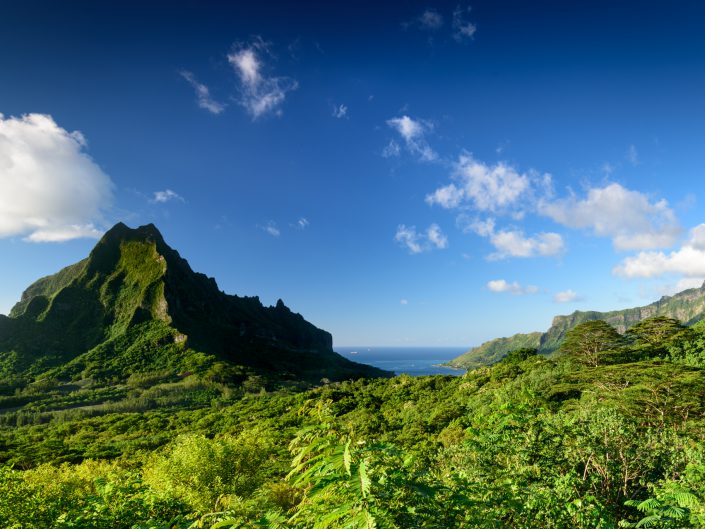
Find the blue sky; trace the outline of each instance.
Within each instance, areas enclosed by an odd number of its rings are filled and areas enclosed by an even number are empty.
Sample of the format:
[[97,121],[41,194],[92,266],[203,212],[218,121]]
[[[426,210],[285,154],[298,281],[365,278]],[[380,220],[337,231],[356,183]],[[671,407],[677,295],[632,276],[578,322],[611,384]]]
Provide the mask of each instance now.
[[0,313],[7,313],[29,283],[85,256],[103,231],[119,220],[133,226],[153,222],[196,270],[215,277],[225,292],[259,296],[266,305],[280,298],[315,324],[332,332],[336,345],[474,345],[494,337],[548,328],[553,316],[578,310],[607,310],[643,304],[705,281],[704,168],[705,156],[705,5],[699,2],[530,2],[489,0],[466,3],[403,2],[393,6],[380,3],[170,2],[168,10],[162,2],[16,2],[4,6],[0,50]]

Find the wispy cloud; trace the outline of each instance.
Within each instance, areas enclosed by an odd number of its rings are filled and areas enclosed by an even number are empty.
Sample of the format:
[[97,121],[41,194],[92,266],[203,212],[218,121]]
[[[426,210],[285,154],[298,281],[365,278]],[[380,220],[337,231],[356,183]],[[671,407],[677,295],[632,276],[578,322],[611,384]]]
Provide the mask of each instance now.
[[266,69],[264,58],[271,57],[268,44],[261,39],[256,39],[252,44],[236,47],[228,56],[228,60],[235,70],[240,80],[241,94],[240,103],[252,117],[255,120],[268,114],[282,115],[281,107],[288,93],[298,87],[297,81],[288,77],[280,77],[270,76],[265,73]]
[[182,77],[190,84],[196,93],[197,103],[200,108],[204,109],[213,114],[217,115],[225,111],[226,105],[216,101],[211,97],[209,88],[204,84],[198,82],[192,72],[184,70],[179,72]]
[[499,155],[503,154],[509,147],[511,143],[508,139],[504,141],[500,142],[495,149],[495,152]]
[[382,157],[387,158],[398,157],[401,152],[401,148],[399,144],[394,140],[390,140],[388,144],[385,147],[382,152]]
[[395,236],[395,241],[401,246],[405,248],[412,254],[416,254],[435,249],[444,249],[448,247],[448,239],[437,224],[432,224],[424,231],[418,233],[415,226],[407,226],[402,224],[398,226]]
[[645,195],[637,191],[630,190],[615,182],[602,187],[595,187],[588,189],[586,198],[580,199],[574,195],[558,200],[542,200],[539,205],[539,213],[552,219],[558,223],[571,228],[590,229],[597,236],[611,238],[616,250],[648,249],[671,246],[677,239],[681,230],[674,213],[664,199],[653,202]]
[[85,237],[98,238],[102,232],[95,226],[103,223],[103,213],[112,204],[114,184],[86,152],[87,141],[79,131],[69,132],[58,125],[51,116],[43,114],[30,114],[6,118],[0,113],[0,225],[0,237],[22,236],[33,242],[56,242]]
[[413,119],[406,115],[387,120],[387,125],[396,131],[403,139],[408,150],[422,161],[433,161],[437,159],[438,155],[430,146],[425,138],[425,134],[433,128],[428,122]]
[[334,107],[332,115],[335,118],[339,119],[346,118],[348,112],[348,108],[345,104],[341,104]]
[[639,165],[640,161],[638,152],[635,146],[632,143],[629,147],[625,155],[626,159],[631,165],[635,166]]
[[477,30],[476,25],[468,20],[468,16],[471,10],[469,6],[465,7],[458,5],[453,12],[452,22],[453,38],[458,42],[463,42],[473,38]]
[[522,286],[521,284],[515,281],[510,283],[503,279],[490,280],[485,287],[492,292],[499,293],[509,293],[515,295],[535,294],[539,291],[539,287],[532,285]]
[[[471,10],[470,6],[457,5],[450,15],[450,35],[457,43],[462,43],[472,39],[477,31],[477,27],[469,18]],[[446,24],[446,17],[436,9],[432,8],[428,8],[415,18],[409,21],[402,23],[402,27],[406,29],[417,29],[434,35],[440,33],[440,31]],[[433,44],[433,38],[429,37],[429,42]]]
[[260,227],[263,231],[273,237],[279,237],[281,233],[276,223],[276,222],[270,220],[264,225]]
[[157,191],[153,193],[153,197],[149,202],[156,203],[165,203],[176,200],[176,201],[185,202],[184,198],[172,190],[170,189],[166,189],[162,191]]
[[416,29],[432,33],[438,31],[444,26],[445,22],[444,16],[437,10],[433,8],[429,8],[424,10],[421,14],[410,20],[402,22],[402,28],[407,29]]
[[306,218],[302,217],[300,218],[299,218],[296,224],[297,227],[302,230],[307,228],[310,224],[310,223]]
[[400,298],[400,305],[404,305],[404,306],[409,304],[409,301],[406,299],[402,298],[401,300]]
[[444,22],[444,18],[439,12],[434,9],[426,9],[417,19],[417,23],[421,29],[429,30],[434,31],[439,29],[443,26]]

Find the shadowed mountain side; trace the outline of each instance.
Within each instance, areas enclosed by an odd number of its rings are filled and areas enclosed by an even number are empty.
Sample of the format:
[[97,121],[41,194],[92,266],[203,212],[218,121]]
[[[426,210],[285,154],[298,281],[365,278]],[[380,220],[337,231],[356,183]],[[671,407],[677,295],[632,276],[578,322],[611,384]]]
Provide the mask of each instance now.
[[120,222],[106,233],[87,258],[31,285],[7,317],[0,317],[0,368],[8,375],[39,375],[51,369],[51,375],[74,379],[88,377],[122,379],[137,371],[167,369],[192,371],[207,368],[217,361],[248,368],[266,376],[288,380],[305,379],[315,383],[323,377],[333,380],[360,377],[388,376],[384,371],[350,361],[332,351],[332,336],[288,309],[280,299],[274,307],[264,307],[258,298],[229,295],[220,291],[214,279],[193,271],[186,260],[166,244],[159,231],[151,224],[133,230]]
[[671,296],[663,296],[660,300],[645,306],[607,312],[587,311],[576,311],[569,315],[555,316],[551,326],[545,333],[537,332],[526,334],[517,334],[510,337],[491,340],[469,350],[462,355],[448,362],[449,366],[466,369],[471,369],[499,361],[510,351],[526,347],[537,348],[541,354],[550,354],[557,349],[568,331],[581,323],[594,320],[604,320],[616,328],[622,334],[635,323],[654,316],[664,316],[676,319],[687,325],[691,325],[705,318],[705,283],[699,288],[692,288]]

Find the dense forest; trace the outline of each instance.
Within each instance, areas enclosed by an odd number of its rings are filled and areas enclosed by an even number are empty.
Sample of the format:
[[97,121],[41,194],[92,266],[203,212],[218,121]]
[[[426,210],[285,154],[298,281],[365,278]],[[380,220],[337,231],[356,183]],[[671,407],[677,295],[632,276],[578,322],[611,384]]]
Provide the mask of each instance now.
[[621,334],[604,321],[588,321],[571,329],[554,355],[544,356],[529,348],[515,350],[492,366],[474,369],[461,376],[398,377],[325,383],[306,391],[271,390],[254,376],[232,385],[224,365],[186,376],[164,371],[134,375],[125,382],[101,389],[87,386],[66,394],[61,387],[43,388],[40,380],[2,398],[0,439],[0,519],[6,528],[282,528],[532,528],[705,527],[705,322],[686,327],[676,320],[662,316],[643,320]]

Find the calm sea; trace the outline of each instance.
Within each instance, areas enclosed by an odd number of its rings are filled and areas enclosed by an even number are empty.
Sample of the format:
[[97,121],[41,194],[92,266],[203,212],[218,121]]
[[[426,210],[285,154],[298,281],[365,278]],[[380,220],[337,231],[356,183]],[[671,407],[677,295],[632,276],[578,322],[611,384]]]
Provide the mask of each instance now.
[[370,365],[399,374],[405,373],[414,376],[431,375],[435,374],[458,375],[463,374],[464,371],[437,366],[454,358],[465,352],[468,348],[458,347],[361,347],[334,347],[334,350],[343,356],[353,361]]

